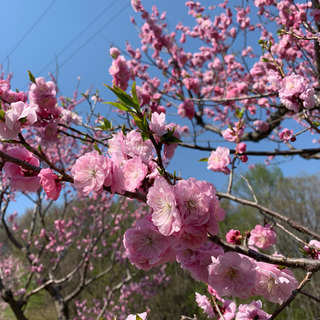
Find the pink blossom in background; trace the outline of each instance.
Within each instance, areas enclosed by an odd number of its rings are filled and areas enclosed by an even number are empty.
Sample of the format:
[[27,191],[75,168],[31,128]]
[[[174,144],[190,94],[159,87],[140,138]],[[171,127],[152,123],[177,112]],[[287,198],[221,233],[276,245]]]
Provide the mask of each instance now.
[[263,228],[261,225],[257,225],[254,227],[256,228],[251,231],[251,235],[248,243],[249,245],[253,245],[261,249],[266,250],[270,248],[273,245],[277,243],[277,237],[275,232],[273,228],[268,224],[266,224]]
[[152,221],[158,228],[161,234],[168,236],[175,232],[178,232],[181,228],[181,220],[180,213],[177,207],[176,199],[173,186],[169,185],[169,183],[162,177],[158,177],[155,181],[153,186],[149,190],[147,197],[147,203],[153,210],[152,217]]
[[61,122],[72,123],[77,125],[81,125],[82,123],[82,117],[80,116],[75,112],[69,111],[71,110],[63,109],[61,113]]
[[304,251],[308,253],[314,259],[320,259],[320,241],[315,240],[311,240],[309,243],[309,245],[315,247],[316,249],[311,248],[307,246],[304,246]]
[[[36,192],[40,187],[40,178],[38,177],[36,172],[24,169],[18,165],[10,162],[6,162],[3,169],[6,173],[8,177],[11,177],[11,186],[22,191],[31,192]],[[39,166],[39,160],[33,156],[33,154],[27,150],[23,148],[13,148],[6,153],[11,156],[31,164],[37,167]]]
[[228,174],[230,173],[230,169],[226,167],[229,165],[231,161],[230,156],[230,151],[228,148],[224,147],[218,147],[217,146],[216,151],[212,151],[208,160],[208,169],[217,172],[223,172],[224,174]]
[[141,0],[131,0],[131,5],[135,12],[139,12],[143,10],[143,7],[141,3]]
[[220,255],[216,258],[212,257],[212,262],[208,268],[209,275],[208,282],[218,293],[221,296],[230,296],[239,297],[244,299],[250,296],[255,285],[256,278],[256,274],[254,266],[248,258],[235,252],[227,252],[224,254]]
[[286,128],[282,130],[279,134],[279,138],[285,143],[286,143],[292,140],[293,130],[290,130]]
[[62,188],[61,184],[58,180],[58,176],[54,173],[52,171],[50,168],[45,168],[47,169],[42,169],[38,175],[40,179],[40,183],[42,187],[46,193],[49,199],[56,200],[59,198],[60,192]]
[[110,159],[100,154],[95,150],[91,152],[84,155],[77,159],[76,163],[72,166],[71,173],[74,179],[74,184],[77,189],[79,195],[86,196],[92,191],[99,192],[102,188],[106,179],[109,179],[112,174],[112,164]]
[[314,90],[311,86],[306,79],[299,75],[293,73],[288,76],[282,79],[280,88],[279,93],[280,101],[290,110],[295,112],[299,112],[301,105],[297,98],[301,99],[305,108],[309,109],[313,108],[315,103],[314,98]]
[[148,270],[154,267],[168,262],[174,260],[174,254],[171,247],[172,247],[171,239],[161,234],[153,224],[147,219],[137,220],[136,228],[130,228],[125,232],[123,241],[126,253],[131,263],[135,265],[138,269]]
[[281,270],[274,265],[261,262],[256,262],[256,282],[254,290],[252,295],[261,295],[267,300],[271,302],[281,304],[288,299],[291,295],[292,291],[296,289],[298,285],[298,281],[295,279],[294,275],[290,270],[286,269]]
[[41,78],[36,78],[36,83],[31,84],[29,90],[29,99],[30,103],[37,105],[37,115],[41,118],[49,118],[53,113],[56,117],[58,112],[55,107],[57,103],[56,94],[56,85],[51,81],[47,82],[45,78],[39,77]]
[[196,299],[195,299],[198,305],[208,317],[209,318],[213,318],[215,317],[215,313],[211,303],[207,296],[199,294],[198,292],[195,292]]
[[179,104],[178,110],[178,114],[183,118],[187,117],[190,120],[192,120],[195,114],[194,104],[192,100],[189,100],[187,99],[182,102],[184,103]]
[[115,59],[119,57],[121,54],[120,50],[119,49],[115,47],[111,47],[109,51],[111,57]]
[[247,304],[240,304],[238,307],[238,311],[236,314],[236,320],[248,320],[252,319],[267,320],[271,317],[271,315],[262,310],[262,302],[259,300],[256,301],[254,299],[249,305]]
[[111,67],[109,68],[109,72],[110,74],[113,78],[113,84],[119,87],[123,90],[125,91],[126,90],[128,86],[128,82],[130,79],[130,75],[128,66],[126,61],[124,57],[122,56],[118,56],[117,58],[113,59]]
[[268,131],[269,129],[269,124],[267,122],[260,120],[255,120],[253,123],[253,125],[257,131],[264,132]]

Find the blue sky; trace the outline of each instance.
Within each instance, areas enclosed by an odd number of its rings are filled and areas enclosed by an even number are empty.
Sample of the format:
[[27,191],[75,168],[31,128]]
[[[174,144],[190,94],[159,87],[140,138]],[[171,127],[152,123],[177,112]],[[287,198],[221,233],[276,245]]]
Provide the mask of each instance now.
[[[34,0],[30,1],[20,0],[0,1],[0,5],[2,25],[0,32],[1,45],[0,60],[6,71],[13,72],[12,89],[26,90],[28,83],[28,69],[37,77],[42,76],[47,78],[49,70],[58,77],[59,88],[63,95],[71,97],[79,76],[81,78],[80,87],[80,92],[84,92],[93,85],[94,89],[98,89],[105,100],[114,100],[114,96],[102,85],[105,83],[110,85],[112,80],[108,72],[111,62],[109,50],[112,43],[123,49],[126,41],[130,41],[134,47],[139,46],[139,41],[135,27],[130,23],[130,16],[138,17],[131,8],[129,0],[56,0],[52,1]],[[199,163],[198,159],[210,156],[205,152],[195,152],[191,150],[182,149],[178,151],[176,159],[170,167],[171,171],[175,170],[184,177],[194,176],[199,179],[207,180],[220,187],[226,184],[228,178],[222,174],[210,172],[206,168],[206,163]],[[154,2],[158,7],[160,11],[167,10],[168,14],[169,27],[173,29],[178,21],[189,21],[183,0],[172,1],[166,0],[146,0],[142,3],[149,9]],[[297,162],[285,162],[281,166],[286,175],[295,175],[300,171],[296,169]],[[311,160],[308,164],[308,172],[314,172],[319,170],[319,164]],[[265,150],[269,146],[252,144],[249,149]],[[212,5],[212,1],[207,0],[202,3]],[[299,143],[304,146],[303,137]],[[85,103],[81,108],[85,109]],[[285,158],[279,158],[282,162]]]

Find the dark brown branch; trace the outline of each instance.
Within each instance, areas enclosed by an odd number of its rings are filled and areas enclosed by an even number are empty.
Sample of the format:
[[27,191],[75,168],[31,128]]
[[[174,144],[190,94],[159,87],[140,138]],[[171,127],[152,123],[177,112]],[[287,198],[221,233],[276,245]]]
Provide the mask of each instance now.
[[254,202],[240,198],[234,196],[229,194],[217,192],[216,194],[218,197],[228,199],[241,204],[252,207],[256,208],[272,216],[273,217],[285,222],[293,228],[298,231],[306,234],[311,236],[315,239],[320,241],[320,235],[317,233],[303,226],[298,222],[294,220],[284,216],[277,212],[267,208]]
[[228,241],[223,240],[216,236],[209,235],[209,240],[217,244],[222,247],[226,251],[231,251],[239,253],[250,257],[255,259],[255,260],[272,264],[279,265],[291,268],[297,268],[302,269],[308,271],[316,271],[320,269],[320,260],[309,259],[299,258],[290,258],[282,256],[276,256],[264,254],[257,251],[253,250],[248,247],[241,245],[237,245],[226,242]]
[[24,304],[23,302],[15,300],[11,291],[11,290],[5,288],[5,287],[0,276],[0,291],[2,299],[10,305],[11,309],[15,315],[18,320],[28,320],[23,313],[22,308]]
[[[311,159],[318,158],[320,159],[320,148],[311,148],[307,149],[303,149],[283,150],[276,150],[278,149],[271,151],[247,151],[243,153],[244,155],[259,156],[291,156],[298,155],[302,156],[307,159]],[[179,147],[180,146],[187,148],[194,149],[202,151],[206,151],[210,152],[216,150],[216,148],[205,147],[197,145],[192,145],[185,143],[179,143]],[[236,152],[234,149],[230,149],[230,153],[233,154]]]

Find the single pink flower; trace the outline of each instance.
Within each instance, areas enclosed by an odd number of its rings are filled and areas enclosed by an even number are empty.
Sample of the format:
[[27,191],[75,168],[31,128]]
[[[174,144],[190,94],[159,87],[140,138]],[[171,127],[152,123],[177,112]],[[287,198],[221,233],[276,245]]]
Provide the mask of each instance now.
[[256,228],[251,231],[251,235],[248,243],[249,245],[253,245],[261,249],[266,250],[270,248],[273,245],[277,243],[277,239],[276,234],[274,230],[270,225],[266,224],[263,228],[261,225],[257,225],[254,227]]
[[143,181],[146,176],[148,171],[148,167],[142,162],[141,158],[136,156],[126,161],[125,162],[123,169],[124,173],[124,185],[126,190],[129,191],[133,192],[138,188],[140,187],[142,181]]
[[218,147],[217,146],[216,151],[212,151],[210,156],[208,160],[208,169],[217,172],[222,172],[226,174],[230,174],[230,169],[226,167],[229,165],[231,161],[229,154],[230,154],[230,150],[228,148],[224,147]]
[[217,291],[220,296],[231,296],[243,298],[246,298],[250,296],[255,284],[256,274],[253,264],[247,257],[234,252],[226,252],[225,254],[221,255],[216,258],[212,257],[212,263],[208,266],[209,278],[209,284]]
[[179,210],[178,210],[175,196],[174,189],[163,177],[158,177],[155,181],[153,186],[149,190],[147,197],[147,203],[153,210],[152,216],[152,220],[153,224],[159,228],[160,233],[166,236],[170,235],[175,232],[178,232],[181,228],[181,219]]
[[42,169],[38,175],[40,179],[40,183],[47,195],[50,199],[56,200],[59,198],[60,192],[62,188],[61,184],[58,180],[58,176],[54,173],[52,171],[50,168],[44,168],[46,169]]
[[74,179],[74,184],[77,189],[78,193],[83,196],[87,196],[91,191],[99,192],[103,187],[105,181],[112,173],[112,164],[110,159],[100,154],[95,150],[91,152],[84,155],[77,159],[71,170],[71,173]]
[[187,117],[190,120],[192,120],[195,114],[194,104],[192,100],[189,100],[187,99],[183,101],[184,102],[180,104],[178,108],[178,114],[183,118]]
[[151,116],[151,120],[149,124],[150,129],[159,137],[160,137],[167,133],[168,131],[165,124],[166,120],[166,115],[167,114],[163,113],[158,114],[157,112],[153,112]]
[[130,228],[125,232],[123,241],[126,253],[131,263],[135,265],[138,269],[148,270],[154,267],[168,262],[174,260],[174,254],[172,250],[172,245],[170,237],[167,237],[161,234],[153,224],[147,218],[142,220],[138,220],[135,228]]
[[240,231],[232,229],[226,234],[226,238],[227,242],[239,245],[241,244],[242,237],[243,238],[240,232]]
[[320,260],[320,241],[315,240],[311,240],[309,243],[309,245],[314,247],[315,248],[311,248],[308,246],[304,246],[304,251],[308,253],[313,259],[317,259]]
[[291,295],[292,291],[296,289],[298,285],[298,282],[291,271],[287,269],[280,270],[277,266],[268,263],[256,262],[256,282],[255,287],[253,291],[253,295],[261,295],[267,300],[271,302],[281,304],[288,299]]

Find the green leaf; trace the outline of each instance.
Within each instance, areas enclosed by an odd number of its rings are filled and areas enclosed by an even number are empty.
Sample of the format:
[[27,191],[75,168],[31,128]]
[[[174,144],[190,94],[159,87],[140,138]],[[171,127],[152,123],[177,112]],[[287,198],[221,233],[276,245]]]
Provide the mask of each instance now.
[[136,114],[132,114],[132,115],[134,119],[135,123],[139,129],[143,132],[147,132],[147,123],[145,119],[145,115],[144,114],[143,119],[139,118]]
[[318,127],[320,124],[320,122],[316,121],[313,121],[312,124]]
[[280,270],[282,270],[286,269],[286,266],[279,265],[276,267]]
[[240,119],[244,118],[243,117],[243,115],[245,110],[243,107],[241,110],[237,109],[235,111],[236,117]]
[[32,71],[28,70],[29,78],[29,80],[35,84],[36,84],[36,80],[34,76],[31,72]]
[[267,58],[262,58],[261,61],[264,62],[269,62],[269,59]]
[[20,118],[20,123],[23,124],[27,122],[27,120],[28,122],[27,117],[22,117],[24,118]]
[[208,162],[208,158],[202,158],[197,161],[201,162]]
[[120,88],[115,86],[114,85],[112,89],[110,86],[106,85],[105,86],[107,87],[117,96],[119,100],[124,106],[128,106],[133,107],[136,111],[137,109],[137,107],[134,101],[133,102],[133,98]]
[[106,104],[110,104],[114,106],[120,110],[127,112],[132,112],[132,109],[129,107],[120,103],[112,102],[103,102]]
[[4,120],[5,118],[5,111],[1,109],[0,110],[0,120]]
[[122,132],[125,136],[126,132],[126,128],[124,123],[121,129]]
[[105,118],[102,119],[104,120],[99,122],[101,125],[97,127],[100,128],[103,130],[110,130],[112,127],[112,123],[108,120]]
[[138,111],[140,111],[140,105],[136,91],[136,83],[135,81],[132,85],[132,94],[133,102],[134,102],[136,107],[134,108]]
[[98,155],[102,155],[102,153],[98,146],[97,145],[96,141],[94,145],[93,146],[93,148],[100,154]]
[[169,138],[164,141],[166,144],[174,143],[178,143],[182,142],[180,139],[174,136],[173,136]]
[[141,132],[141,136],[144,142],[145,141],[149,139],[149,135],[147,133],[143,132]]

